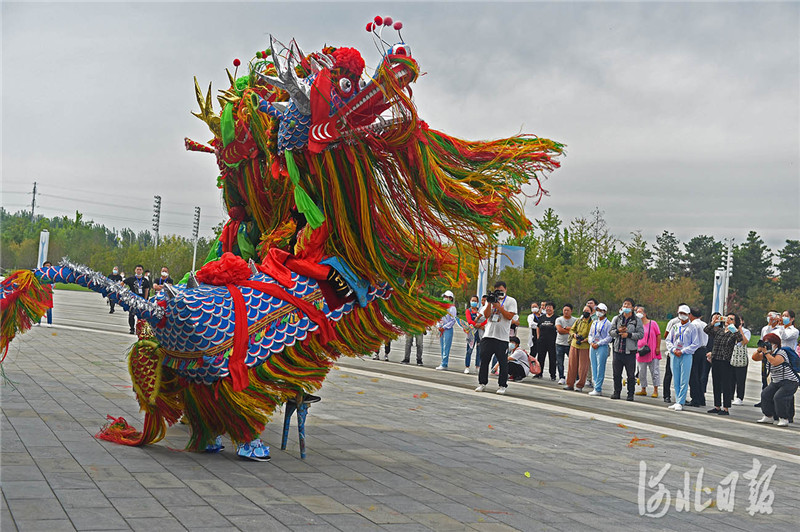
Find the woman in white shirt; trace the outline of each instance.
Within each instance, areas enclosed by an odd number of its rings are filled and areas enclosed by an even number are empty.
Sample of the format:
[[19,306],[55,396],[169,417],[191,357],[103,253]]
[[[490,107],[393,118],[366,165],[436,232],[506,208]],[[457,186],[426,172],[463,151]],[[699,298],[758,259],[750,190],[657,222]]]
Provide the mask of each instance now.
[[782,347],[787,347],[791,349],[796,350],[798,342],[798,336],[800,332],[794,325],[795,317],[795,312],[792,310],[787,310],[782,313],[782,326],[778,326],[774,332],[781,338],[782,343]]

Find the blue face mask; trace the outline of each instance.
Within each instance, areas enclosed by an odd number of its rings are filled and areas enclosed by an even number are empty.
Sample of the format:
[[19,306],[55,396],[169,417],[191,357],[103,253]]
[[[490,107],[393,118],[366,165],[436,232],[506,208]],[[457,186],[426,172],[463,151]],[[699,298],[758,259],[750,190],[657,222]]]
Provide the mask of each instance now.
[[623,308],[622,311],[625,314],[630,314],[632,310],[631,308]]
[[478,307],[478,302],[474,301],[471,302],[471,307],[476,308]]
[[716,327],[720,327],[722,325],[721,322],[717,322],[713,325]]
[[783,317],[782,320],[784,325],[789,325],[791,320],[790,319],[789,317]]
[[737,330],[734,324],[729,324],[727,327],[728,330],[733,333]]

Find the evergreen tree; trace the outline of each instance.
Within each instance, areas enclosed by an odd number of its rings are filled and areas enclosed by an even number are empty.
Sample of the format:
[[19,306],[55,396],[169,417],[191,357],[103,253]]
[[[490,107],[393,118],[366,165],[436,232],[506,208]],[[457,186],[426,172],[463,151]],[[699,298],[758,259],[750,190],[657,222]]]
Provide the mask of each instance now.
[[625,249],[625,255],[624,257],[626,269],[630,271],[637,272],[647,271],[650,267],[653,259],[653,253],[648,248],[648,244],[642,235],[640,230],[629,233],[632,237],[630,243],[624,245]]
[[800,240],[790,240],[786,239],[786,245],[778,253],[779,260],[778,264],[778,268],[780,272],[780,285],[783,290],[789,291],[800,287]]
[[746,297],[755,289],[762,287],[772,275],[771,259],[772,253],[755,231],[750,231],[745,242],[733,250],[733,276],[730,283],[731,287],[737,290],[742,296]]
[[671,280],[677,278],[681,271],[681,264],[680,260],[682,255],[679,248],[679,241],[673,233],[664,230],[662,234],[657,237],[654,247],[654,266],[652,270],[652,278],[657,281]]

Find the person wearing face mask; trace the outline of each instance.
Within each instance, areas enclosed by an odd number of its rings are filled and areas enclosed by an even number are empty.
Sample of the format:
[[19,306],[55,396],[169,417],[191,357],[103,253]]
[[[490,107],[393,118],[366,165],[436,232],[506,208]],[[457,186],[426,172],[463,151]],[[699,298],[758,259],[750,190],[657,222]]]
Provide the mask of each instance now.
[[595,298],[589,298],[589,299],[586,304],[590,309],[590,317],[592,321],[596,321],[597,319],[596,308],[599,303]]
[[713,389],[714,399],[714,408],[710,409],[707,413],[721,415],[729,415],[729,409],[731,405],[734,388],[733,371],[730,361],[736,344],[742,341],[744,336],[741,327],[741,321],[737,315],[730,313],[726,318],[724,326],[720,325],[723,318],[719,315],[714,316],[711,323],[705,327],[705,333],[713,338],[713,350],[706,355],[712,366]]
[[780,337],[782,342],[782,347],[786,347],[791,349],[796,350],[798,343],[799,330],[794,326],[795,318],[795,312],[792,310],[785,310],[781,316],[781,321],[774,333]]
[[[123,281],[123,277],[120,274],[119,268],[115,265],[112,270],[112,274],[108,276],[109,279],[117,283],[121,283]],[[108,303],[109,303],[110,309],[109,313],[112,314],[115,312],[115,302],[110,299],[107,299]]]
[[648,318],[646,313],[646,309],[641,305],[636,308],[636,317],[641,321],[643,329],[643,338],[638,341],[636,357],[640,380],[641,390],[635,394],[643,397],[647,395],[647,387],[648,381],[647,376],[648,370],[652,379],[654,387],[653,398],[658,398],[658,390],[660,383],[660,375],[659,366],[661,358],[660,343],[661,345],[661,333],[657,322]]
[[518,319],[517,301],[512,297],[508,296],[505,281],[497,281],[494,286],[493,301],[487,300],[480,311],[488,321],[485,330],[480,346],[481,354],[481,360],[478,378],[479,384],[475,391],[483,392],[488,384],[489,366],[494,355],[499,363],[498,388],[496,393],[502,395],[506,393],[508,374],[508,351],[510,326],[513,319]]
[[168,267],[162,267],[160,274],[160,279],[154,280],[153,283],[153,289],[157,292],[162,290],[166,284],[174,284],[173,279],[170,277]]
[[666,345],[670,356],[675,388],[676,402],[668,408],[677,411],[682,411],[685,403],[688,390],[688,383],[692,365],[692,358],[694,353],[701,344],[698,328],[691,324],[689,314],[691,309],[685,305],[681,305],[678,309],[678,315],[679,323],[671,329],[667,336]]
[[588,305],[583,308],[581,316],[572,326],[569,334],[570,340],[570,350],[568,367],[565,390],[573,390],[582,392],[586,382],[586,378],[590,365],[590,357],[589,352],[590,348],[589,339],[591,328],[593,323],[591,317],[591,309]]
[[761,408],[763,416],[757,423],[772,423],[777,415],[779,427],[787,427],[793,415],[792,408],[794,396],[798,388],[800,378],[790,363],[791,354],[784,350],[790,348],[782,348],[783,339],[773,332],[762,337],[757,351],[753,356],[753,360],[765,360],[769,372],[772,377],[772,383],[762,390],[761,397]]
[[691,324],[697,328],[700,341],[700,345],[692,358],[693,361],[689,379],[689,387],[690,399],[689,406],[696,407],[702,407],[706,406],[706,402],[704,390],[702,383],[703,377],[705,373],[705,368],[708,364],[706,356],[709,351],[709,337],[705,332],[706,323],[701,318],[702,313],[699,309],[691,308],[690,313],[690,318]]
[[[135,276],[127,278],[124,282],[133,293],[145,299],[148,299],[151,287],[150,281],[144,277],[142,265],[136,265],[134,272]],[[136,334],[135,328],[137,319],[135,314],[131,311],[129,313],[129,318],[130,334]]]
[[555,306],[553,302],[549,301],[545,305],[545,314],[541,316],[538,321],[539,329],[537,344],[538,356],[539,363],[542,368],[542,373],[536,378],[542,378],[544,371],[544,367],[545,359],[548,359],[548,365],[551,381],[556,381],[556,375],[557,360],[556,353],[556,341],[558,333],[556,326],[557,317],[554,311]]
[[527,318],[530,335],[528,345],[530,354],[535,356],[537,352],[538,322],[540,315],[539,305],[534,301],[531,305],[531,312]]
[[[767,315],[767,325],[762,328],[761,333],[761,338],[764,338],[767,334],[774,333],[782,322],[780,314],[774,310],[770,310]],[[762,390],[768,386],[768,375],[766,359],[763,357],[759,359],[761,362],[761,370]],[[760,402],[754,405],[756,407],[760,407],[761,403]]]
[[[671,368],[671,357],[667,356],[666,359],[665,369],[663,381],[664,402],[669,404],[673,403],[671,392],[671,386],[673,374]],[[669,334],[680,323],[680,318],[676,316],[674,318],[670,319],[665,328],[663,335],[665,341]],[[689,306],[685,303],[679,303],[678,307]]]
[[449,355],[452,344],[454,330],[453,329],[457,319],[457,311],[454,302],[454,295],[449,289],[442,294],[442,298],[451,303],[447,312],[440,320],[437,325],[440,333],[441,364],[434,369],[438,370],[447,370],[449,361]]
[[749,355],[748,357],[747,346],[751,337],[751,332],[746,326],[743,318],[740,317],[743,338],[741,342],[735,346],[731,361],[733,376],[734,399],[731,404],[734,406],[739,406],[743,405],[744,396],[747,377]]
[[588,338],[590,345],[590,358],[592,374],[592,380],[594,388],[588,395],[593,396],[601,396],[609,351],[609,345],[614,339],[610,336],[611,322],[606,318],[607,306],[603,303],[599,303],[596,309],[597,320],[592,324]]
[[613,339],[613,357],[612,361],[614,389],[611,399],[620,399],[622,388],[622,373],[624,368],[627,375],[627,400],[633,402],[636,382],[635,372],[636,368],[636,355],[638,347],[638,341],[643,338],[644,334],[641,321],[633,314],[634,301],[630,298],[625,298],[620,315],[614,318],[611,325],[610,335]]
[[470,371],[471,356],[474,349],[475,355],[475,364],[476,372],[480,365],[480,342],[483,336],[484,330],[486,323],[486,318],[479,312],[480,304],[477,296],[473,296],[470,300],[470,305],[465,314],[467,323],[474,329],[468,333],[472,336],[471,343],[468,338],[465,359],[465,368],[464,373],[469,375]]
[[556,353],[556,365],[559,379],[558,384],[564,385],[566,381],[564,370],[564,359],[570,353],[571,337],[571,328],[578,319],[572,315],[573,307],[571,303],[566,303],[562,310],[562,316],[556,319],[556,330],[557,332],[555,345]]

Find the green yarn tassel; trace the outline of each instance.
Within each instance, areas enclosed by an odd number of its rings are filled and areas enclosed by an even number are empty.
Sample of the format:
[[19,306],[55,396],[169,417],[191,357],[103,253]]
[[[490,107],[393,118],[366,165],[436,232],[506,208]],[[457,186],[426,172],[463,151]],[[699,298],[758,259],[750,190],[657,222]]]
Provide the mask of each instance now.
[[233,116],[234,106],[232,103],[228,102],[225,107],[221,116],[221,121],[220,123],[223,146],[225,147],[233,141],[235,137],[235,124]]
[[304,214],[309,225],[314,229],[318,228],[324,223],[325,219],[324,215],[302,187],[299,183],[300,178],[299,171],[295,163],[292,152],[287,149],[284,153],[286,160],[288,173],[294,185],[294,191],[295,201],[298,211]]

